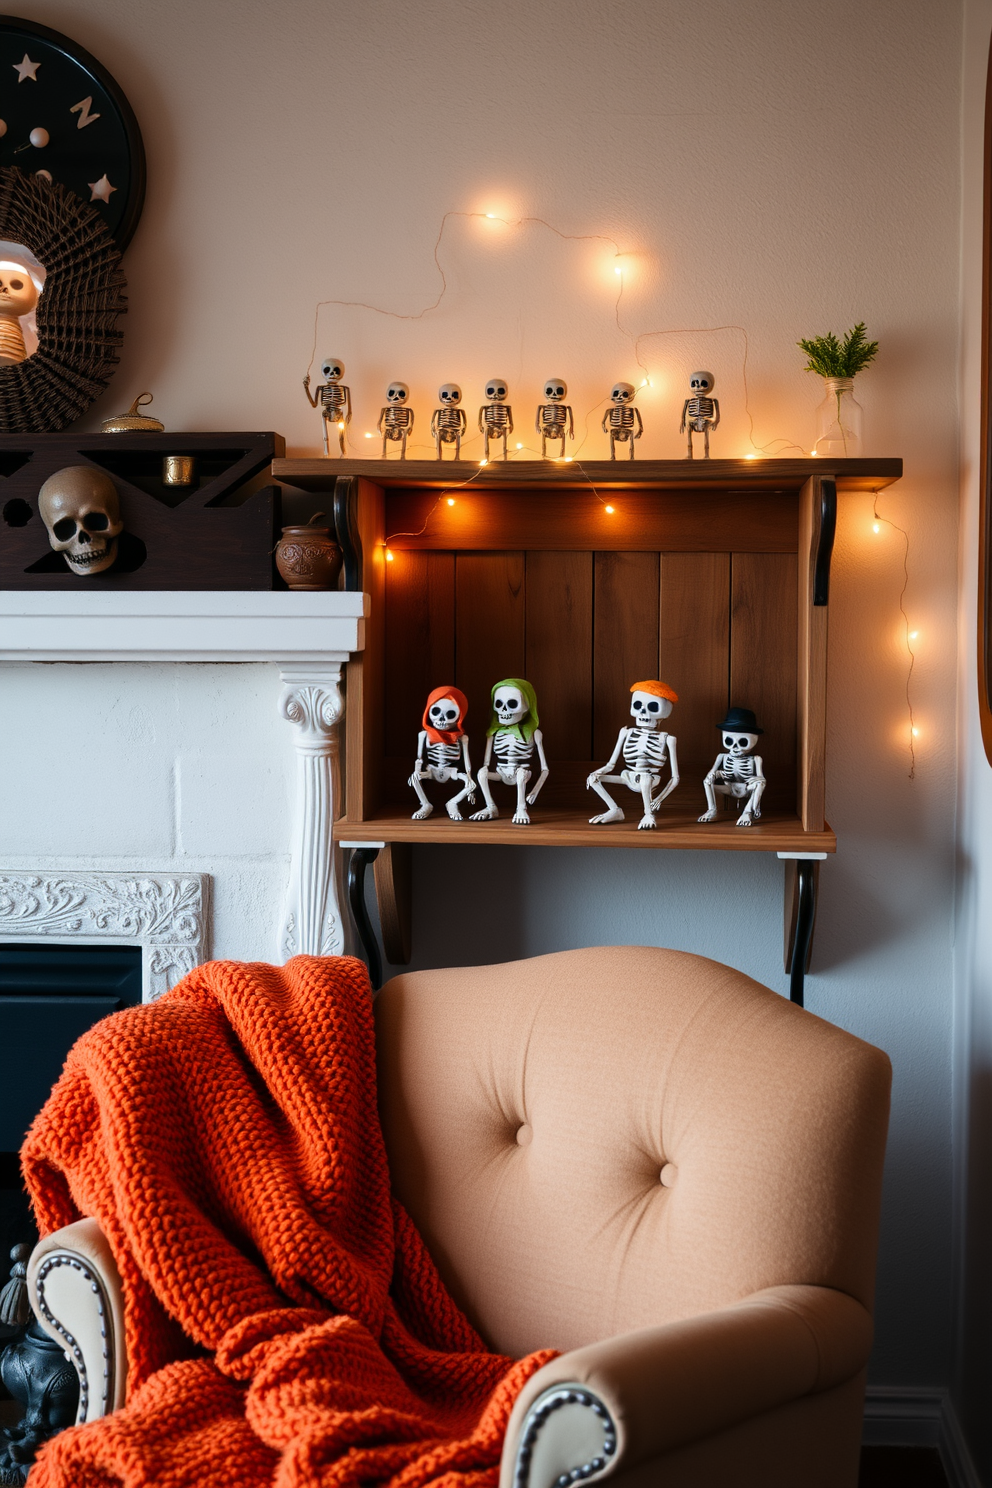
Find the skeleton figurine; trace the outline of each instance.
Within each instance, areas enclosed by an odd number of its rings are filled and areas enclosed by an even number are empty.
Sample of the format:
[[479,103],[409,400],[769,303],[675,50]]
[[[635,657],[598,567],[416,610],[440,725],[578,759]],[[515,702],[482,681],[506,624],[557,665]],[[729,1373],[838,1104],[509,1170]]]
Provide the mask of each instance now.
[[62,553],[71,571],[80,576],[89,576],[110,569],[118,557],[118,538],[123,530],[117,490],[109,475],[93,466],[71,466],[58,471],[47,479],[40,489],[38,499],[39,513],[48,531],[51,548]]
[[548,439],[561,441],[561,454],[563,458],[567,438],[574,440],[574,425],[572,407],[562,401],[567,395],[567,385],[562,378],[548,378],[544,386],[544,397],[550,401],[538,405],[535,428],[541,436],[541,458],[547,458],[546,443]]
[[453,383],[443,383],[438,394],[441,406],[435,409],[432,416],[430,430],[435,442],[437,459],[443,459],[442,444],[455,444],[455,460],[460,459],[460,442],[467,429],[467,420],[465,412],[460,406],[462,394],[460,387]]
[[323,423],[323,447],[325,456],[329,456],[329,431],[332,424],[336,424],[341,457],[345,454],[345,431],[352,418],[350,388],[341,382],[345,369],[341,358],[329,357],[321,364],[321,374],[328,380],[318,387],[316,396],[311,395],[309,373],[305,376],[303,384],[310,406],[316,408],[320,404]]
[[434,688],[429,696],[423,714],[416,761],[408,783],[415,791],[421,804],[411,819],[424,820],[432,814],[434,808],[425,793],[423,782],[429,780],[442,784],[452,781],[461,781],[463,789],[446,803],[448,816],[454,821],[464,820],[457,806],[466,798],[474,805],[475,785],[472,779],[467,734],[463,731],[468,705],[465,695],[452,685]]
[[720,416],[718,400],[709,396],[715,383],[714,375],[707,371],[697,371],[691,374],[689,382],[690,396],[684,402],[679,433],[687,433],[688,458],[693,459],[693,433],[702,433],[704,437],[704,458],[709,458],[709,431],[718,427]]
[[506,380],[493,378],[486,384],[485,397],[491,401],[479,408],[478,425],[484,439],[484,458],[488,462],[490,455],[489,446],[491,440],[502,440],[503,460],[507,459],[507,438],[513,431],[512,409],[505,401],[508,391]]
[[634,459],[634,441],[642,436],[643,428],[640,412],[633,404],[636,391],[632,384],[621,381],[614,384],[610,394],[611,406],[605,411],[602,422],[603,432],[609,432],[611,460],[616,458],[615,447],[617,443],[627,443],[629,447],[629,458]]
[[382,437],[382,457],[387,458],[387,441],[401,441],[400,458],[405,460],[408,436],[412,433],[414,422],[414,412],[407,404],[409,393],[408,385],[400,381],[394,381],[389,384],[386,390],[387,404],[381,409],[377,427]]
[[[485,758],[477,777],[487,805],[471,816],[473,821],[494,820],[500,815],[490,790],[490,781],[499,781],[508,786],[516,786],[517,802],[512,821],[518,825],[528,825],[531,820],[526,806],[534,804],[549,772],[539,723],[536,696],[531,685],[523,679],[509,677],[492,688],[493,709],[487,735]],[[528,794],[527,787],[532,777],[531,765],[536,747],[541,770],[534,788]]]
[[719,753],[703,782],[708,810],[697,819],[702,823],[713,822],[717,816],[717,793],[745,804],[735,824],[739,827],[749,827],[761,816],[760,803],[766,785],[761,758],[753,752],[763,731],[757,724],[754,712],[748,709],[731,707],[721,725],[723,752]]
[[0,365],[10,365],[22,363],[27,356],[20,318],[27,315],[36,308],[38,301],[38,290],[29,272],[24,268],[12,262],[0,264]]
[[[608,762],[588,776],[586,786],[598,793],[609,810],[590,819],[590,824],[607,824],[624,820],[624,813],[604,787],[604,783],[622,783],[641,796],[644,811],[637,829],[655,829],[655,816],[665,798],[677,787],[679,780],[675,737],[662,729],[663,722],[671,713],[673,704],[678,701],[677,694],[663,682],[651,680],[636,683],[631,686],[632,700],[630,711],[634,724],[620,729],[614,750]],[[670,763],[670,783],[659,791],[666,755]],[[610,774],[622,753],[625,768],[618,774]]]

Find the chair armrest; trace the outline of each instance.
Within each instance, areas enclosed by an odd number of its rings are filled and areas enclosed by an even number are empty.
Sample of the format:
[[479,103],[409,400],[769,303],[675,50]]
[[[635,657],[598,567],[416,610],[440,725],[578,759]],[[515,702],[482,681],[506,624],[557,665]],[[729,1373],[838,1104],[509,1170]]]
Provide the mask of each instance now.
[[826,1390],[855,1376],[866,1363],[872,1340],[872,1319],[864,1307],[850,1296],[825,1287],[798,1285],[768,1288],[727,1307],[670,1324],[630,1332],[562,1354],[531,1377],[515,1403],[508,1425],[502,1456],[500,1488],[544,1488],[609,1475],[731,1427],[802,1396]]
[[119,1274],[107,1240],[96,1220],[86,1218],[53,1232],[38,1243],[29,1260],[26,1279],[31,1306],[42,1328],[62,1346],[80,1377],[80,1397],[76,1424],[111,1413],[124,1403],[127,1370],[123,1314],[123,1296]]

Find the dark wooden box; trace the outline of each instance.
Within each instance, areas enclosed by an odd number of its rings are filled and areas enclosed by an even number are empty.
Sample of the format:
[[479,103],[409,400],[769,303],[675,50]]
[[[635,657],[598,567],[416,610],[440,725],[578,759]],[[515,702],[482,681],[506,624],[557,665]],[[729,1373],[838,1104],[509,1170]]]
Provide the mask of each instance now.
[[[274,432],[71,434],[0,435],[0,588],[40,590],[83,589],[185,590],[269,589],[285,587],[275,574],[272,552],[278,537],[280,488],[266,483],[273,458],[284,454],[285,439]],[[107,572],[83,577],[71,573],[61,554],[52,550],[36,502],[43,481],[62,467],[89,463],[109,473],[117,487],[124,526],[117,564]],[[167,487],[162,480],[163,456],[182,454],[197,457],[199,482],[190,488]]]

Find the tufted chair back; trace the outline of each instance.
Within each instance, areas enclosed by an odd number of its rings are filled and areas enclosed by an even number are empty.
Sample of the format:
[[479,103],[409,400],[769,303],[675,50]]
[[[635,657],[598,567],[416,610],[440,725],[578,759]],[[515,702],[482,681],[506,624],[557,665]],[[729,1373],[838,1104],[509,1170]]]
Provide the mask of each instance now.
[[884,1054],[724,965],[693,955],[657,949],[619,947],[572,951],[496,966],[429,971],[398,976],[381,991],[376,1009],[381,1113],[396,1191],[422,1233],[451,1291],[491,1346],[516,1357],[539,1346],[570,1349],[629,1330],[692,1316],[777,1284],[804,1283],[834,1287],[871,1307],[880,1182],[887,1117],[889,1065]]

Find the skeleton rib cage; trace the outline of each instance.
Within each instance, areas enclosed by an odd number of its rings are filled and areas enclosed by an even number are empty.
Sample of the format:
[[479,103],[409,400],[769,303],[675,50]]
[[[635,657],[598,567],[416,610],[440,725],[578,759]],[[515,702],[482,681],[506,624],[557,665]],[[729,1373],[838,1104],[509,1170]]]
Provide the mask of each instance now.
[[700,421],[698,428],[702,432],[702,421],[714,420],[715,414],[715,400],[705,397],[696,396],[686,400],[685,411],[686,420],[693,422],[694,427],[698,427],[694,421]]
[[567,406],[559,403],[542,404],[539,411],[542,430],[555,437],[564,437],[567,420]]
[[334,383],[324,385],[320,390],[320,397],[322,409],[326,415],[338,416],[344,414],[347,408],[347,389],[344,384]]
[[633,429],[634,423],[634,411],[632,406],[628,404],[614,405],[609,411],[609,428],[619,434]]
[[666,760],[667,734],[653,730],[640,728],[629,728],[623,746],[623,758],[628,769],[659,776]]
[[534,751],[533,741],[524,742],[514,731],[499,729],[493,737],[493,750],[498,768],[501,773],[512,774],[519,768],[530,764]]
[[461,431],[461,411],[458,407],[446,405],[435,410],[434,417],[434,426],[443,441],[451,443]]
[[460,744],[454,743],[437,742],[428,744],[426,751],[428,766],[434,770],[457,770],[460,760]]
[[383,409],[383,424],[390,437],[397,438],[404,431],[409,429],[412,421],[413,413],[411,407],[390,405]]
[[502,431],[508,428],[510,420],[510,410],[507,404],[497,402],[484,405],[482,411],[485,422],[491,430]]

